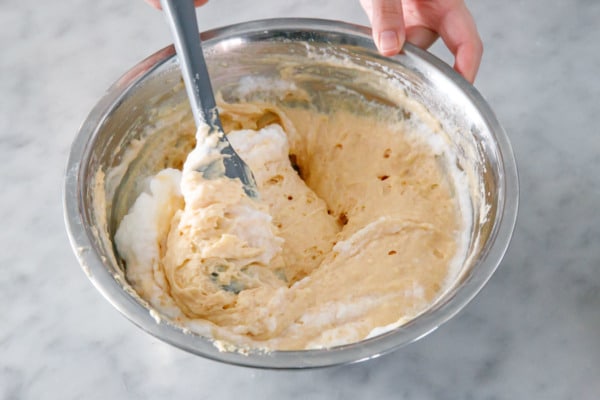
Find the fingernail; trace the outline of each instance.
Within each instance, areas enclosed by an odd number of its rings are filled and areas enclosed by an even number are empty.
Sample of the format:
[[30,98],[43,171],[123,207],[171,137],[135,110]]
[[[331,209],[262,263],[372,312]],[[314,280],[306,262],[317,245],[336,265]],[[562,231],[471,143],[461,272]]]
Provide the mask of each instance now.
[[395,31],[389,30],[380,33],[379,38],[379,48],[381,52],[389,53],[390,52],[399,52],[400,50],[398,35]]

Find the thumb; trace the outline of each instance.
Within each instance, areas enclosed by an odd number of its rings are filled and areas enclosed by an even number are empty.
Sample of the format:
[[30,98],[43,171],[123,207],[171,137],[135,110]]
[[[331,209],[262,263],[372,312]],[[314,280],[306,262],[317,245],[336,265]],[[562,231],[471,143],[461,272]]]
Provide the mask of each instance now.
[[402,0],[361,0],[361,4],[370,20],[372,28],[373,39],[380,53],[385,56],[389,56],[397,54],[401,49],[405,40],[405,31],[402,7]]

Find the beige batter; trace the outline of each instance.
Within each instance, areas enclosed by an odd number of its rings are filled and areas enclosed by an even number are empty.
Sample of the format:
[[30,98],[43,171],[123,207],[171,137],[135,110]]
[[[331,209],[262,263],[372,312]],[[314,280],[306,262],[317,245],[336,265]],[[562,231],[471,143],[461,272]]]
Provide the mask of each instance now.
[[[167,168],[152,179],[147,192],[141,195],[122,222],[114,240],[127,268],[127,277],[138,293],[161,312],[187,327],[240,347],[286,350],[327,347],[363,340],[378,328],[405,323],[429,307],[446,285],[450,267],[459,251],[461,234],[466,228],[454,194],[453,184],[431,146],[419,136],[405,132],[407,124],[363,117],[341,110],[327,116],[305,107],[280,108],[263,104],[225,104],[220,114],[233,147],[253,170],[260,193],[259,201],[246,197],[239,181],[225,178],[206,180],[194,169],[204,155],[200,146],[189,155],[182,172]],[[204,132],[199,130],[199,143]]]

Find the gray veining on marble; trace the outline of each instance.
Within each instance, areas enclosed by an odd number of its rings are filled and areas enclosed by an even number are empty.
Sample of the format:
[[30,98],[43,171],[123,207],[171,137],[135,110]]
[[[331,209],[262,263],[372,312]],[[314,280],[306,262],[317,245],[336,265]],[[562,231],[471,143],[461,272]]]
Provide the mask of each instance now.
[[[419,342],[377,360],[349,366],[305,372],[274,372],[228,366],[195,357],[154,339],[126,320],[94,289],[80,269],[69,245],[62,217],[62,179],[68,151],[79,125],[109,85],[137,62],[170,42],[163,16],[139,0],[66,0],[62,1],[2,0],[0,4],[0,179],[0,244],[0,399],[131,399],[194,398],[198,399],[369,398],[446,399],[600,399],[600,127],[600,2],[593,0],[469,1],[485,44],[484,59],[476,85],[492,105],[511,138],[519,166],[522,197],[515,237],[502,265],[481,294],[456,318]],[[285,16],[319,17],[366,23],[357,0],[293,1],[212,0],[197,13],[202,30],[251,19]],[[448,54],[438,42],[433,50],[446,60]]]

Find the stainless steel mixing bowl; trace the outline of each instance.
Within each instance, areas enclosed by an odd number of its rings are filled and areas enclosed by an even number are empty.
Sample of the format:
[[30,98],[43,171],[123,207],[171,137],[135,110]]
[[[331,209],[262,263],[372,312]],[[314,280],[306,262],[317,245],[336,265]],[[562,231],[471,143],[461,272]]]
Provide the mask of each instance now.
[[[160,339],[190,352],[227,363],[266,368],[301,368],[325,366],[369,359],[398,348],[426,335],[451,318],[473,298],[493,274],[507,249],[516,219],[518,199],[518,182],[515,161],[508,138],[488,105],[476,90],[445,64],[427,52],[408,45],[402,54],[389,58],[380,57],[373,46],[368,28],[338,22],[308,19],[276,19],[245,23],[206,32],[202,36],[214,87],[226,97],[236,97],[246,76],[269,77],[285,75],[285,79],[296,83],[314,95],[312,99],[325,109],[330,101],[326,95],[331,87],[342,87],[387,107],[395,107],[398,92],[421,103],[441,124],[459,155],[459,167],[472,174],[473,223],[467,259],[454,285],[430,309],[401,327],[357,343],[321,350],[258,352],[246,354],[219,351],[208,338],[195,334],[175,325],[148,306],[133,290],[125,278],[111,239],[119,221],[141,189],[135,183],[169,164],[169,160],[155,156],[152,149],[176,147],[178,129],[193,124],[189,113],[183,112],[175,127],[161,125],[161,109],[185,109],[186,100],[172,46],[162,49],[134,67],[112,86],[86,119],[73,143],[65,178],[65,218],[72,245],[82,267],[96,288],[122,313],[141,328]],[[142,136],[146,147],[133,159],[128,158],[127,147]],[[322,63],[325,56],[339,60],[336,66]]]

